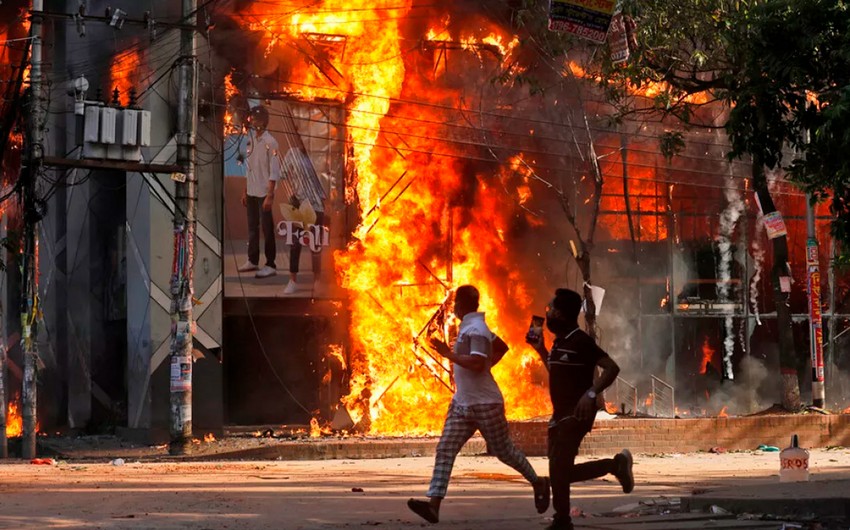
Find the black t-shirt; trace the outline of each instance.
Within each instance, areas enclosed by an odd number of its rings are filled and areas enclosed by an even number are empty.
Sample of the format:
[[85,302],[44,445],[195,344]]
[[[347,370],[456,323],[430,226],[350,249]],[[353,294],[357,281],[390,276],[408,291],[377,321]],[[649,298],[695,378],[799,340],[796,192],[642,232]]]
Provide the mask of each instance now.
[[596,365],[601,358],[607,357],[607,353],[598,346],[590,336],[580,329],[576,329],[562,338],[555,339],[548,358],[550,395],[553,406],[553,412],[552,421],[558,421],[569,416],[573,416],[576,405],[582,396],[592,387],[593,383]]

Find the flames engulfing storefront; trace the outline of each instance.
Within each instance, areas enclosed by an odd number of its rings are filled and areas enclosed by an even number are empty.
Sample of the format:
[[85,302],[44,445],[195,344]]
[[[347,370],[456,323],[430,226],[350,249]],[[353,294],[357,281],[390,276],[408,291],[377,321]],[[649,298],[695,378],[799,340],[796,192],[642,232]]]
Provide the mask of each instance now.
[[[226,234],[235,245],[225,242],[226,298],[261,298],[244,306],[287,306],[286,316],[243,320],[254,329],[246,333],[225,325],[246,350],[257,346],[264,355],[249,357],[262,366],[271,362],[278,381],[332,389],[321,399],[344,407],[361,428],[382,433],[426,433],[438,429],[450,396],[451,377],[445,362],[428,349],[427,336],[450,333],[449,291],[465,282],[479,286],[492,328],[513,347],[494,372],[506,396],[508,416],[520,420],[548,413],[545,371],[523,339],[530,315],[541,313],[552,288],[564,285],[580,288],[581,282],[569,250],[577,239],[597,231],[592,251],[594,283],[608,289],[599,319],[602,343],[625,368],[623,376],[647,394],[651,375],[680,388],[678,403],[717,414],[726,404],[739,413],[759,405],[760,383],[766,386],[775,356],[768,285],[767,242],[747,185],[748,165],[724,162],[725,139],[712,132],[690,132],[686,152],[668,161],[658,154],[657,136],[666,126],[632,123],[611,126],[576,64],[546,55],[511,32],[508,9],[479,3],[359,2],[328,0],[321,2],[240,2],[215,25],[216,50],[226,63],[228,110],[225,120]],[[290,177],[284,160],[289,149],[302,149],[309,155],[323,199],[320,222],[315,207],[304,223],[328,229],[328,247],[293,255],[283,236],[277,239],[300,275],[295,289],[284,293],[287,277],[260,281],[235,271],[244,256],[244,211],[239,205],[244,173],[240,151],[246,116],[258,104],[270,110],[269,132],[278,139],[284,182]],[[804,244],[801,195],[779,181],[774,188],[794,245]],[[271,360],[295,344],[323,351],[324,359]],[[300,207],[279,191],[271,210],[276,224]],[[833,314],[842,312],[839,280],[824,287]],[[236,382],[227,390],[232,408],[245,384]],[[791,253],[795,264],[806,260],[796,246]],[[318,403],[297,403],[309,415]],[[821,242],[828,241],[824,222],[819,223]],[[597,178],[605,182],[598,196],[594,190]],[[596,211],[599,226],[587,225]],[[229,370],[253,370],[231,363]]]

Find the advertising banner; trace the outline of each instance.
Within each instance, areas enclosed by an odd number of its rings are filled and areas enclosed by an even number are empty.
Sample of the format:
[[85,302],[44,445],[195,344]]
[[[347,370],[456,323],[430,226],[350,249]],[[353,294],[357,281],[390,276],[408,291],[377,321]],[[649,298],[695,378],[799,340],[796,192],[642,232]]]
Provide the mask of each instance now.
[[616,2],[612,0],[550,0],[549,30],[573,34],[600,44],[605,42],[616,7]]
[[245,114],[251,116],[240,130],[226,136],[224,141],[225,211],[224,264],[226,297],[272,298],[335,298],[340,295],[333,267],[333,251],[343,248],[345,243],[344,162],[343,112],[340,106],[311,104],[293,100],[249,100]]
[[823,337],[821,302],[821,279],[819,271],[818,248],[816,240],[810,238],[807,243],[807,289],[809,301],[810,331],[810,343],[811,362],[813,374],[813,381],[824,382]]

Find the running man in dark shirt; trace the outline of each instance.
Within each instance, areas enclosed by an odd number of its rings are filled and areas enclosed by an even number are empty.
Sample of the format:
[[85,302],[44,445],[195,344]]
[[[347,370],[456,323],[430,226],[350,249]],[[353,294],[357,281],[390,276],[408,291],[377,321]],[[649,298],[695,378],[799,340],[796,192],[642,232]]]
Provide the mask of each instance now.
[[[546,315],[546,326],[556,336],[550,352],[546,350],[542,336],[529,342],[538,351],[549,372],[549,382],[553,413],[548,432],[549,462],[553,504],[555,515],[550,530],[573,530],[570,514],[570,484],[604,476],[610,473],[616,477],[625,493],[633,491],[632,457],[627,448],[613,458],[574,464],[582,439],[591,431],[597,410],[597,396],[615,381],[619,371],[618,365],[578,326],[578,317],[582,304],[581,295],[569,289],[557,289]],[[594,381],[597,366],[603,370],[601,376]]]

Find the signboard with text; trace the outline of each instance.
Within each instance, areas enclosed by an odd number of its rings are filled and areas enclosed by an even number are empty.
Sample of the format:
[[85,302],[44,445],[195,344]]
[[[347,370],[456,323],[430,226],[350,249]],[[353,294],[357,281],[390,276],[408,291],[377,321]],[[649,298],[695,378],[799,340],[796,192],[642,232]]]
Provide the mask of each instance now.
[[600,44],[605,42],[616,6],[615,0],[550,0],[549,30],[574,34]]

